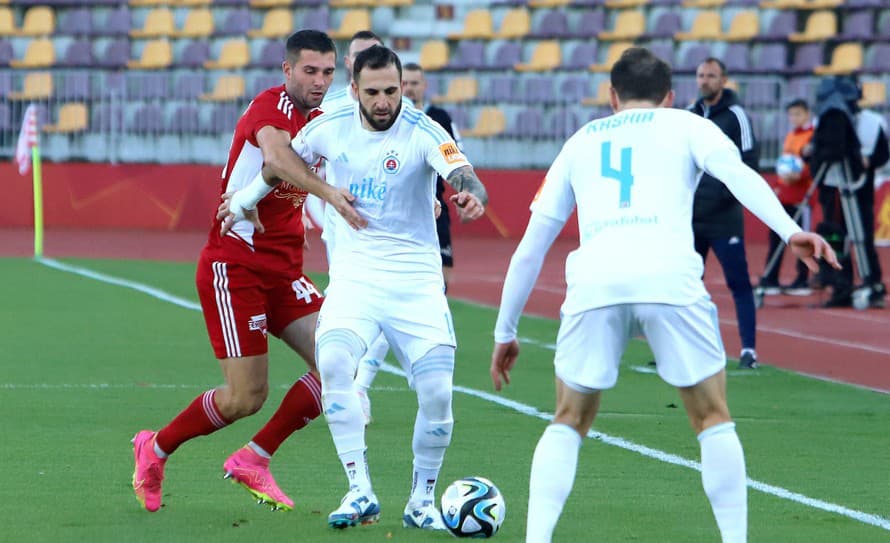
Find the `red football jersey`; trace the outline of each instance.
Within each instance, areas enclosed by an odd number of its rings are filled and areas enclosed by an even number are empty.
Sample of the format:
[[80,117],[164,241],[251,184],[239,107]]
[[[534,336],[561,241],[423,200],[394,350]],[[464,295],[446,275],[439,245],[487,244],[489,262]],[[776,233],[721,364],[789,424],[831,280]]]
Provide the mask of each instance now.
[[[282,183],[258,203],[257,211],[265,229],[263,234],[256,233],[252,224],[247,221],[237,222],[225,237],[220,236],[220,221],[215,218],[204,251],[208,257],[232,263],[241,263],[255,269],[274,273],[293,272],[302,268],[304,233],[301,209],[308,193],[286,183]],[[227,163],[222,173],[221,193],[235,191],[249,184],[263,168],[263,156],[256,139],[258,131],[267,126],[287,131],[292,139],[308,121],[295,107],[283,85],[265,90],[254,98],[240,118],[235,129]],[[310,119],[320,114],[320,109],[309,114]]]

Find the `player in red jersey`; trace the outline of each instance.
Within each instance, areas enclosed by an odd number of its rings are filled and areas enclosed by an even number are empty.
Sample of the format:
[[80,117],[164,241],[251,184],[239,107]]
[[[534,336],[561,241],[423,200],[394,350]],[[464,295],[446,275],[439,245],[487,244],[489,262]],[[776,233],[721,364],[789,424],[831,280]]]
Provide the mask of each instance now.
[[155,512],[161,505],[161,486],[166,459],[185,441],[211,433],[260,409],[268,394],[267,332],[281,339],[306,361],[310,369],[289,389],[277,411],[248,445],[232,454],[224,464],[225,474],[248,489],[255,497],[277,509],[291,510],[293,503],[278,487],[268,468],[270,457],[287,437],[321,413],[321,391],[314,358],[314,332],[322,295],[302,271],[303,224],[301,207],[309,191],[333,206],[354,228],[365,225],[351,205],[353,197],[346,191],[338,191],[318,178],[290,148],[291,139],[314,115],[333,79],[336,60],[335,45],[325,33],[306,29],[289,36],[283,68],[286,83],[258,94],[238,121],[222,180],[223,194],[247,186],[265,165],[285,182],[256,205],[264,223],[261,227],[244,220],[223,235],[219,220],[214,223],[197,265],[196,284],[213,350],[220,363],[226,384],[203,393],[157,433],[143,429],[133,438],[135,463],[133,489],[146,510]]

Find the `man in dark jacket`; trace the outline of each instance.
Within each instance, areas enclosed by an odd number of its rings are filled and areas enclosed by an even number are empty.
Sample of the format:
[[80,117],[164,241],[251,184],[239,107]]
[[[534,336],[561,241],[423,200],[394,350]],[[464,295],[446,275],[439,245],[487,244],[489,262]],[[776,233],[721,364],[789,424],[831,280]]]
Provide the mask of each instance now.
[[[744,242],[744,224],[742,207],[724,184],[704,173],[694,197],[693,224],[696,251],[706,260],[708,252],[712,248],[721,265],[727,285],[733,294],[742,348],[739,368],[754,369],[758,363],[755,349],[756,337],[756,316],[753,290],[750,280]],[[727,76],[725,65],[718,58],[708,58],[697,67],[696,78],[701,97],[689,108],[692,112],[712,120],[739,148],[743,161],[753,169],[758,170],[759,152],[750,120],[739,103],[736,93],[726,88]]]
[[[411,100],[416,108],[424,112],[432,119],[442,126],[456,142],[459,147],[461,146],[460,136],[449,115],[444,109],[425,103],[425,95],[427,88],[427,83],[421,66],[415,63],[408,63],[403,66],[403,95]],[[443,276],[445,281],[446,289],[451,277],[451,271],[453,267],[453,261],[450,226],[450,214],[443,195],[445,190],[443,178],[437,177],[436,197],[441,207],[441,213],[437,219],[437,229],[443,268]]]

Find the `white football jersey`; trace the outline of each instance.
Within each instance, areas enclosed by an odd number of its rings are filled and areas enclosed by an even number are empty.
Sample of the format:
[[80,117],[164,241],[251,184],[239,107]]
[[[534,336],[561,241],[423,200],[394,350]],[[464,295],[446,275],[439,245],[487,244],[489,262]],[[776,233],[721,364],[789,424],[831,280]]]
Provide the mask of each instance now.
[[733,143],[713,122],[683,110],[661,108],[657,109],[631,109],[588,123],[569,139],[552,165],[531,207],[532,211],[565,222],[577,206],[581,245],[567,257],[566,268],[567,291],[562,313],[574,314],[600,307],[625,303],[658,303],[688,305],[707,295],[702,281],[703,261],[694,249],[692,222],[693,198],[705,159],[714,151],[728,149],[738,153]]
[[402,108],[394,124],[386,131],[372,131],[362,127],[358,104],[324,114],[305,126],[292,141],[292,148],[309,164],[321,158],[325,159],[327,183],[349,190],[355,197],[354,207],[369,222],[367,227],[357,231],[352,229],[335,210],[326,209],[325,228],[331,279],[350,278],[363,281],[392,278],[393,272],[418,278],[441,281],[441,261],[434,217],[434,193],[437,174],[446,177],[456,169],[470,165],[446,131],[416,108]]

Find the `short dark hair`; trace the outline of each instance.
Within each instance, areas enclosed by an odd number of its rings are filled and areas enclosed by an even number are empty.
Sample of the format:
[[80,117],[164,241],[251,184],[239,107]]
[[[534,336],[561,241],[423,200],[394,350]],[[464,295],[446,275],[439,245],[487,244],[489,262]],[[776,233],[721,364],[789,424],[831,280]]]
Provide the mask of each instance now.
[[286,46],[286,52],[287,58],[290,63],[296,62],[299,58],[301,51],[308,50],[324,53],[334,52],[336,57],[336,48],[334,42],[326,33],[317,30],[307,29],[295,32],[287,39]]
[[611,84],[621,101],[636,100],[643,100],[661,103],[671,90],[672,80],[671,66],[644,47],[633,47],[626,50],[612,67],[610,75]]
[[384,42],[380,36],[370,30],[361,30],[353,34],[349,42],[350,44],[357,40],[374,40],[378,42],[382,45]]
[[397,69],[400,81],[402,76],[402,66],[399,57],[391,49],[379,45],[375,45],[362,51],[356,56],[353,66],[353,77],[354,81],[358,82],[360,73],[364,68],[375,70],[384,68],[391,65],[395,65]]
[[403,71],[416,71],[423,72],[424,70],[418,63],[412,62],[404,64],[403,67]]
[[707,57],[698,64],[700,65],[710,63],[714,63],[718,65],[721,71],[721,75],[725,76],[728,75],[727,67],[723,61],[715,57]]
[[785,110],[787,111],[793,108],[801,108],[806,111],[809,111],[809,106],[806,100],[801,98],[798,98],[791,101],[786,105]]

